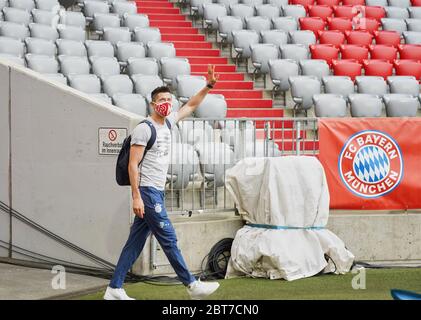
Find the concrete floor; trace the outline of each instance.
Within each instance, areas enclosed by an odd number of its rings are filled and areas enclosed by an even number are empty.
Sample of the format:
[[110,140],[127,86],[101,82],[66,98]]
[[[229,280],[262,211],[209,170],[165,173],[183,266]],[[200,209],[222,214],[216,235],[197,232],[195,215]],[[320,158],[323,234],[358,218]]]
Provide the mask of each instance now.
[[65,273],[65,281],[61,282],[65,285],[65,289],[53,289],[53,284],[60,283],[53,278],[57,277],[57,273],[53,274],[51,270],[30,268],[3,263],[0,263],[0,300],[28,300],[51,299],[65,299],[101,290],[107,286],[109,280],[84,275]]

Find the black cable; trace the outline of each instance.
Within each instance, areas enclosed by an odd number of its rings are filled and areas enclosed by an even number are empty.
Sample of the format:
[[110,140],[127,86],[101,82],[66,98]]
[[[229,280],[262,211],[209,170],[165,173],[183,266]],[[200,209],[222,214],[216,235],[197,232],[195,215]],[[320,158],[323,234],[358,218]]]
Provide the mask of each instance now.
[[[230,258],[230,254],[233,240],[232,238],[224,238],[216,243],[211,249],[209,253],[202,259],[201,266],[201,271],[200,278],[204,280],[221,279],[225,278],[226,273],[228,264]],[[203,266],[204,262],[207,258],[206,268],[204,270]]]

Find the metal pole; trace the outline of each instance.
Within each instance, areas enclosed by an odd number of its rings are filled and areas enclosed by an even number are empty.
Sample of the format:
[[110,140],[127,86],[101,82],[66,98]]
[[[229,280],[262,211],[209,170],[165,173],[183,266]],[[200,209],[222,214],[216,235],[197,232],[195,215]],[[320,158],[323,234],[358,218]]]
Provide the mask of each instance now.
[[301,123],[299,119],[296,123],[296,155],[299,156],[300,156],[300,139],[301,139],[300,135],[301,127]]

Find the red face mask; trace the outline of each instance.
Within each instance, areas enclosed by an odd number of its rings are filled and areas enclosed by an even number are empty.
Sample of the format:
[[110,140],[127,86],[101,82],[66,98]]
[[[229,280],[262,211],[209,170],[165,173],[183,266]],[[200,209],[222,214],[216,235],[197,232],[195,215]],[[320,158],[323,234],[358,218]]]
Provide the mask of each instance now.
[[154,104],[154,109],[157,113],[163,117],[166,117],[171,113],[172,109],[172,103],[170,102],[165,102],[157,104],[155,102]]

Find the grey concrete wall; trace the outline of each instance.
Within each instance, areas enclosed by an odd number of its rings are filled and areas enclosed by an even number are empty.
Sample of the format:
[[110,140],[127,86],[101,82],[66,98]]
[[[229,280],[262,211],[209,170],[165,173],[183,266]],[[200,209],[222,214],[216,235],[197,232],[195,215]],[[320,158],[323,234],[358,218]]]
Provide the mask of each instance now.
[[[2,65],[0,63],[0,201],[9,205],[9,137],[10,139],[9,130],[9,70],[8,66]],[[10,220],[8,216],[2,212],[0,212],[0,240],[2,241],[9,242],[9,222]],[[8,251],[0,247],[0,257],[8,256]]]
[[[119,187],[114,179],[116,155],[100,155],[98,151],[98,129],[102,127],[125,128],[130,132],[140,119],[133,114],[94,100],[67,86],[53,83],[36,73],[24,68],[16,68],[11,71],[12,129],[12,137],[11,148],[13,157],[12,178],[13,207],[27,217],[63,238],[90,252],[110,262],[115,263],[128,234],[131,215],[130,202],[130,191],[128,187]],[[73,262],[90,265],[95,265],[88,260],[14,219],[13,224],[13,244],[38,253]],[[16,253],[15,258],[26,258]]]

